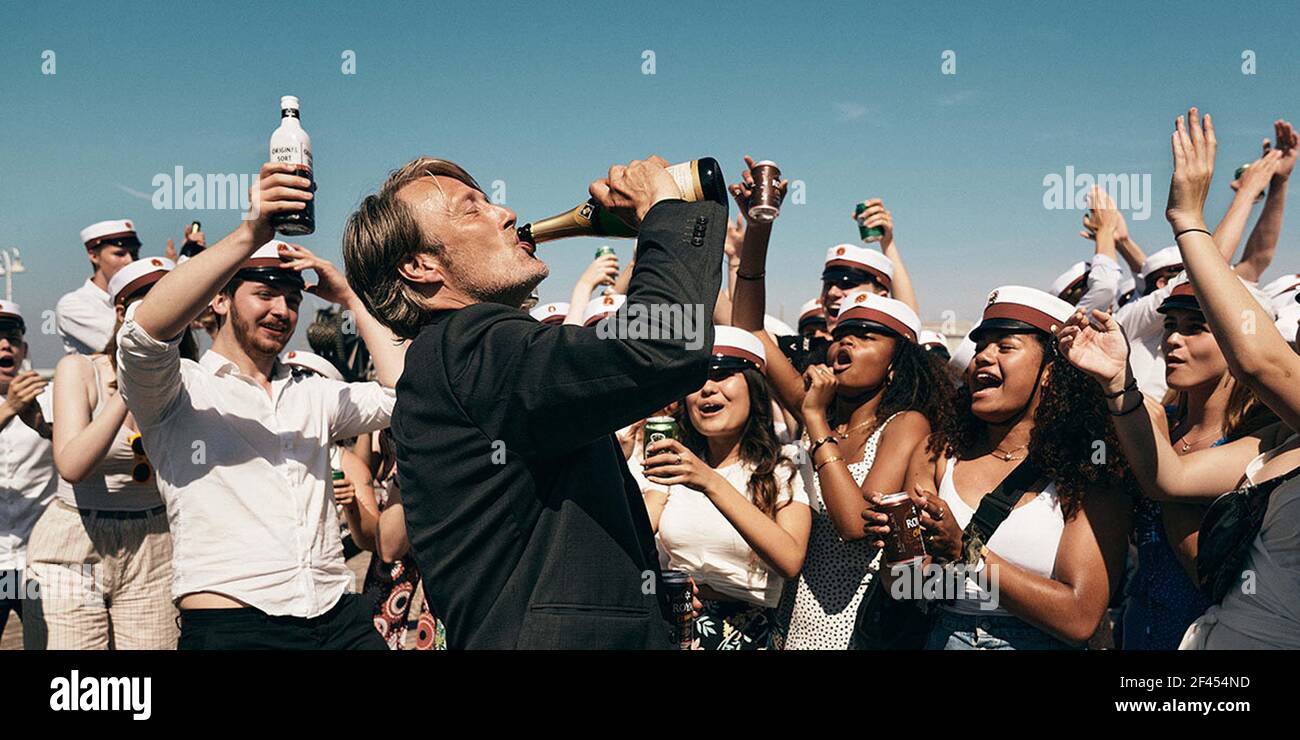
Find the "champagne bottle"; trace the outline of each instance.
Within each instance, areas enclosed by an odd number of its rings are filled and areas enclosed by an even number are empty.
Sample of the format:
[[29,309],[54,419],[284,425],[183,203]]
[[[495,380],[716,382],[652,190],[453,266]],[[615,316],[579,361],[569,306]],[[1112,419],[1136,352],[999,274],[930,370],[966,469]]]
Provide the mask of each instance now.
[[[635,238],[639,231],[605,208],[593,198],[565,212],[518,227],[519,239],[535,244],[576,236],[600,236],[616,238]],[[717,161],[712,158],[702,158],[669,166],[668,171],[678,186],[681,198],[689,202],[710,200],[726,206],[727,191],[724,178]]]
[[[312,180],[311,191],[316,191],[313,173],[313,160],[310,137],[301,126],[298,98],[294,96],[282,96],[281,101],[281,123],[272,136],[270,142],[270,162],[284,162],[297,165],[293,174]],[[306,208],[300,211],[282,213],[272,216],[272,225],[279,234],[295,236],[308,235],[314,233],[314,199],[305,202]]]

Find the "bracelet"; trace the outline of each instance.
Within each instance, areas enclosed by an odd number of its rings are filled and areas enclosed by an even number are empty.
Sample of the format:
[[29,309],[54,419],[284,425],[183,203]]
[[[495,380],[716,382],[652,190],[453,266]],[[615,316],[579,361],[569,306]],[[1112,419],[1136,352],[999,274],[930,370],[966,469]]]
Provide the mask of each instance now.
[[1198,232],[1203,233],[1213,238],[1213,234],[1205,229],[1195,228],[1190,228],[1182,231],[1176,232],[1174,236],[1175,240],[1185,234],[1193,232]]
[[836,444],[838,447],[838,441],[835,434],[833,433],[812,444],[808,449],[808,453],[810,457],[814,456],[819,448],[828,442]]
[[820,472],[821,469],[827,465],[833,462],[839,461],[843,461],[845,458],[838,456],[834,456],[827,459],[821,463],[815,466],[814,472]]
[[1113,399],[1118,398],[1131,391],[1137,389],[1136,379],[1131,379],[1129,383],[1121,390],[1112,394],[1103,393],[1103,397],[1107,399]]
[[1143,398],[1139,395],[1138,401],[1132,408],[1118,412],[1110,411],[1110,416],[1117,418],[1131,414],[1139,408],[1144,406]]
[[761,272],[757,275],[746,275],[741,273],[737,270],[736,277],[744,280],[759,280],[765,278],[765,271]]

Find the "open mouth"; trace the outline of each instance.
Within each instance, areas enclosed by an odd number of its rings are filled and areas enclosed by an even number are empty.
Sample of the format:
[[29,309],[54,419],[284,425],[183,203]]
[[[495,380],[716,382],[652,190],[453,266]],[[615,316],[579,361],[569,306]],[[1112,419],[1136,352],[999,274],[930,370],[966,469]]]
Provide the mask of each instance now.
[[701,417],[710,417],[716,415],[724,410],[725,405],[717,402],[706,402],[701,404],[699,409]]
[[15,358],[11,356],[0,356],[0,370],[13,370],[17,365]]
[[971,381],[972,398],[979,398],[984,396],[991,395],[993,391],[1001,386],[1003,382],[1001,378],[991,373],[980,371],[982,372],[976,372]]
[[521,240],[516,244],[527,253],[531,257],[535,257],[536,249],[536,245],[526,241]]
[[260,328],[273,335],[279,337],[287,336],[289,332],[289,327],[286,325],[272,324],[261,324]]
[[852,363],[852,357],[850,352],[846,349],[840,349],[830,359],[832,371],[836,374],[841,373],[851,367]]

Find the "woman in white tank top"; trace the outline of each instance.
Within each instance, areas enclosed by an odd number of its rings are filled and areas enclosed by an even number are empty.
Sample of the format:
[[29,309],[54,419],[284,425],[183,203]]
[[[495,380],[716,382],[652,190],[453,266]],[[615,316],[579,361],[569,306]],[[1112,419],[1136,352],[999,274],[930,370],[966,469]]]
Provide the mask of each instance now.
[[[1247,481],[1260,484],[1300,468],[1300,447],[1292,436],[1300,427],[1300,358],[1232,269],[1205,227],[1203,210],[1215,158],[1213,126],[1193,109],[1179,122],[1172,141],[1175,164],[1167,213],[1194,293],[1235,379],[1244,384],[1280,418],[1281,422],[1229,443],[1180,457],[1166,440],[1163,410],[1151,401],[1145,401],[1131,382],[1128,342],[1111,315],[1094,311],[1093,324],[1079,314],[1062,333],[1061,346],[1072,362],[1095,379],[1107,396],[1117,435],[1147,496],[1164,500],[1207,502]],[[1295,478],[1272,491],[1260,530],[1252,542],[1240,587],[1232,590],[1187,629],[1181,648],[1300,648],[1300,488]],[[1270,162],[1285,179],[1294,163],[1293,153],[1284,158],[1275,153]]]
[[[171,598],[172,553],[169,523],[146,447],[117,388],[114,363],[115,337],[103,352],[90,355],[68,355],[57,364],[54,388],[54,461],[60,476],[56,500],[48,507],[33,532],[28,561],[28,577],[42,585],[36,618],[24,620],[24,642],[27,649],[175,649],[177,641],[176,611]],[[170,267],[170,260],[153,259],[132,264],[109,284],[119,296],[117,329],[121,326],[126,304],[140,299]],[[194,360],[196,347],[187,329],[181,353]]]
[[[919,580],[945,575],[944,599],[932,603],[927,649],[1061,649],[1083,644],[1096,630],[1123,572],[1129,526],[1129,502],[1121,487],[1123,471],[1098,391],[1079,370],[1057,359],[1053,330],[1064,325],[1074,308],[1068,303],[1035,289],[1010,286],[993,291],[981,322],[971,334],[978,347],[957,398],[954,420],[937,426],[927,442],[912,452],[907,489],[922,511],[921,523],[928,556]],[[1027,459],[1039,473],[986,543],[963,543],[963,533],[986,495]],[[935,595],[929,586],[919,594],[902,587],[918,581],[909,569],[883,568],[884,578],[895,598],[918,598]],[[888,530],[888,516],[874,510],[884,489],[869,494],[874,508],[864,514],[866,532],[878,545]]]

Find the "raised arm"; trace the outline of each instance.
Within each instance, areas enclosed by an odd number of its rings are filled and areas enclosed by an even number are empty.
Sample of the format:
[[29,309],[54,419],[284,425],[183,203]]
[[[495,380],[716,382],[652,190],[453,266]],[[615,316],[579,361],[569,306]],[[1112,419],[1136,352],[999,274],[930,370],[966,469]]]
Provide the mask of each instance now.
[[882,253],[892,262],[893,272],[891,293],[892,297],[905,303],[919,314],[918,299],[895,238],[891,212],[886,209],[880,199],[871,199],[867,201],[867,208],[860,214],[854,216],[863,226],[883,228],[884,234],[880,243]]
[[1144,494],[1154,500],[1202,500],[1214,498],[1237,485],[1248,462],[1259,453],[1263,440],[1271,438],[1272,430],[1267,429],[1228,444],[1179,457],[1171,445],[1164,411],[1156,401],[1144,397],[1136,388],[1127,362],[1128,345],[1116,321],[1106,312],[1094,311],[1092,324],[1078,311],[1060,332],[1060,349],[1068,360],[1099,383],[1103,389],[1121,447]]
[[1202,309],[1236,379],[1247,384],[1266,405],[1293,429],[1300,429],[1300,385],[1294,381],[1300,373],[1300,358],[1215,248],[1214,241],[1204,233],[1203,202],[1213,175],[1216,143],[1212,121],[1207,115],[1202,123],[1196,109],[1191,108],[1186,125],[1180,115],[1172,140],[1175,164],[1167,210],[1167,216],[1176,235],[1188,275],[1200,299]]
[[570,309],[563,323],[569,325],[582,325],[582,317],[595,289],[603,285],[612,285],[619,275],[618,260],[615,254],[594,258],[576,282],[570,296]]
[[388,388],[394,388],[402,373],[408,342],[401,340],[371,314],[359,297],[352,289],[343,274],[330,262],[319,257],[300,245],[290,244],[280,248],[280,254],[289,260],[284,263],[285,268],[301,271],[311,269],[317,274],[318,282],[307,287],[308,291],[327,301],[344,306],[355,325],[359,336],[369,352],[374,365],[377,382]]
[[1275,122],[1278,160],[1271,177],[1264,206],[1258,220],[1247,241],[1241,261],[1235,268],[1236,272],[1245,279],[1257,282],[1272,262],[1281,232],[1289,179],[1300,150],[1300,136],[1289,122],[1280,120]]
[[[459,396],[487,432],[520,454],[559,454],[609,434],[694,391],[704,383],[713,340],[711,317],[719,286],[727,207],[709,201],[688,203],[670,199],[677,186],[659,164],[666,188],[643,218],[637,245],[637,262],[626,303],[618,315],[593,327],[543,327],[518,311],[483,303],[455,311],[447,331],[465,339],[420,359],[432,366],[443,366]],[[419,384],[420,375],[406,374],[412,384]],[[605,197],[606,191],[592,186],[597,197]],[[650,163],[634,163],[627,172]]]
[[134,314],[134,322],[149,336],[160,341],[167,341],[177,336],[206,309],[212,299],[229,281],[251,253],[275,237],[270,218],[276,214],[302,210],[312,197],[310,180],[292,175],[294,164],[268,163],[262,165],[258,181],[250,190],[250,211],[237,228],[214,246],[205,250],[167,274],[151,289]]
[[1094,309],[1109,310],[1116,300],[1120,275],[1117,259],[1116,241],[1122,217],[1109,195],[1099,187],[1094,186],[1089,195],[1090,209],[1090,218],[1085,218],[1085,226],[1091,229],[1094,235],[1095,251],[1087,279],[1087,288],[1077,305],[1086,312]]

